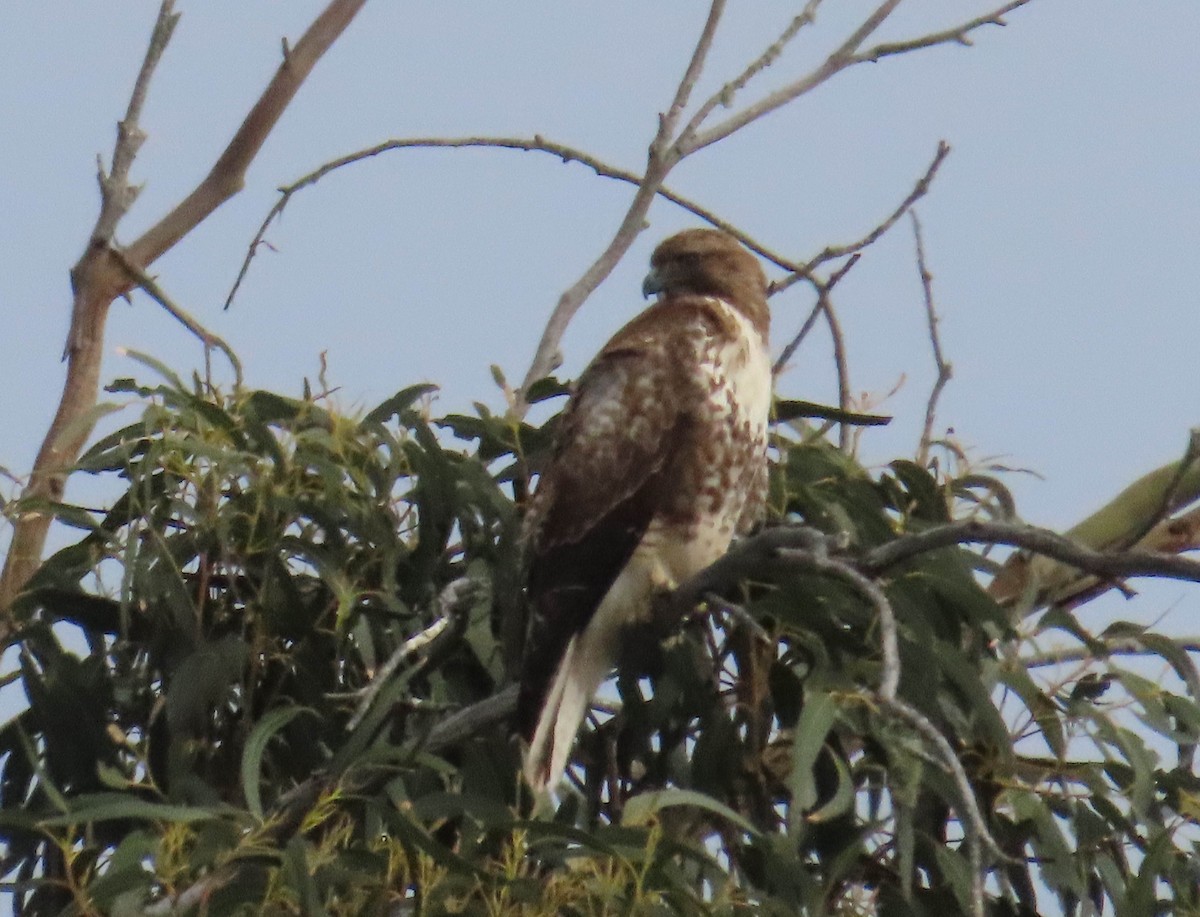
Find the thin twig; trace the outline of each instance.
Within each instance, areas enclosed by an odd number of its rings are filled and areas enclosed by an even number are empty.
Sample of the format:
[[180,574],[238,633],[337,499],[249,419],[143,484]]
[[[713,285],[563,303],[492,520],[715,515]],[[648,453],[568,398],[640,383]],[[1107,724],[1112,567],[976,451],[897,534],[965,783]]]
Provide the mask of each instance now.
[[899,5],[902,0],[886,0],[873,11],[851,35],[816,68],[797,80],[768,95],[706,131],[692,136],[685,142],[678,145],[679,155],[683,157],[721,140],[740,129],[812,90],[846,67],[856,63],[853,54]]
[[886,57],[906,53],[944,44],[972,45],[971,32],[987,25],[1005,26],[1004,16],[1031,1],[1029,0],[1013,0],[1000,8],[954,27],[906,41],[880,44],[854,57],[854,63],[876,62]]
[[[163,0],[153,28],[147,49],[133,87],[124,117],[118,124],[111,168],[107,175],[99,158],[97,176],[101,197],[101,206],[85,254],[72,272],[72,283],[77,289],[82,285],[83,265],[89,254],[103,249],[112,243],[117,226],[137,198],[142,187],[129,184],[128,177],[135,158],[147,136],[140,126],[140,118],[151,80],[181,15],[174,11],[174,0]],[[71,326],[64,352],[64,360],[72,352],[81,348],[85,340],[84,321],[87,317],[82,297],[76,297]]]
[[[610,164],[584,151],[535,134],[532,138],[496,136],[475,136],[455,138],[427,137],[392,139],[329,161],[291,183],[278,189],[280,195],[266,216],[250,244],[236,279],[225,301],[227,309],[241,285],[260,246],[264,244],[266,232],[283,211],[296,193],[316,183],[333,171],[391,151],[411,149],[458,149],[483,148],[546,153],[565,163],[576,162],[589,168],[599,176],[638,186],[644,182],[645,176]],[[693,200],[660,185],[655,194],[733,236],[749,249],[785,271],[794,272],[801,269],[801,264],[785,257]]]
[[772,283],[769,288],[769,296],[784,291],[798,281],[807,278],[819,267],[829,261],[859,252],[868,247],[890,230],[913,205],[926,195],[942,164],[951,151],[951,147],[943,140],[939,142],[934,156],[926,170],[907,196],[889,216],[861,238],[845,245],[827,247],[787,277]]
[[821,281],[813,275],[809,279],[818,292],[818,299],[799,330],[783,350],[773,366],[773,375],[777,376],[781,373],[822,313],[820,294],[822,290],[829,292],[858,262],[862,256],[861,252],[856,252],[825,281]]
[[[828,285],[823,285],[818,294],[818,307],[824,316],[830,331],[838,387],[839,407],[843,412],[849,412],[851,396],[849,374],[849,364],[843,331],[830,297]],[[849,455],[851,442],[851,427],[846,424],[839,424],[839,449]]]
[[209,351],[214,348],[221,350],[230,362],[235,374],[236,385],[240,388],[243,381],[243,370],[240,361],[233,350],[223,338],[209,331],[171,298],[153,278],[137,265],[130,261],[126,253],[118,248],[113,248],[113,255],[137,285],[203,343],[207,357]]
[[128,185],[129,172],[146,135],[140,126],[140,117],[148,92],[150,82],[181,15],[174,12],[174,0],[163,0],[151,36],[147,50],[131,93],[125,116],[118,124],[118,136],[114,150],[111,172],[105,176],[102,166],[98,174],[102,200],[101,210],[91,237],[93,246],[111,243],[118,223],[138,196],[141,187]]
[[808,0],[804,9],[788,25],[774,42],[736,77],[728,82],[699,108],[679,135],[676,145],[687,143],[696,133],[707,118],[718,105],[729,107],[737,93],[745,87],[754,77],[774,63],[802,28],[814,21],[816,11],[822,0]]
[[902,0],[887,0],[872,12],[854,32],[818,66],[805,75],[773,92],[704,132],[692,135],[679,149],[681,158],[719,141],[764,116],[784,106],[821,85],[841,71],[859,64],[878,61],[888,57],[950,43],[971,45],[970,33],[989,24],[1003,25],[1003,16],[1031,0],[1013,0],[992,12],[975,18],[959,25],[902,42],[879,44],[864,52],[858,50],[899,5]]
[[921,280],[928,329],[931,346],[937,372],[937,376],[927,401],[924,423],[917,453],[917,464],[923,467],[927,465],[938,401],[946,385],[952,377],[952,366],[944,357],[939,334],[939,320],[934,303],[932,286],[933,276],[927,267],[921,223],[915,210],[910,210],[909,215],[913,228],[918,272]]
[[663,144],[658,155],[664,155],[690,98],[691,93],[702,72],[709,51],[726,4],[726,0],[713,0],[703,31],[696,45],[686,70],[677,88],[672,104],[663,118],[656,142]]
[[371,682],[361,694],[358,706],[346,726],[346,733],[352,732],[364,719],[379,693],[390,681],[401,664],[416,657],[455,623],[480,592],[478,582],[467,577],[460,577],[443,588],[436,599],[435,608],[435,620],[428,626],[403,642],[376,672]]

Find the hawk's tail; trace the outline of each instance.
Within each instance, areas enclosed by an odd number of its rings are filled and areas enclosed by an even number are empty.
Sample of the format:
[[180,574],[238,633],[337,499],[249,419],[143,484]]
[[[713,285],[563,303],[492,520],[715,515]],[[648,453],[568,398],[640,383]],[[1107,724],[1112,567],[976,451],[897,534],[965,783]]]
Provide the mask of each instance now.
[[525,777],[537,795],[555,789],[563,777],[573,741],[590,706],[591,700],[614,664],[611,644],[589,628],[571,638],[555,671],[541,706],[525,758],[524,771]]

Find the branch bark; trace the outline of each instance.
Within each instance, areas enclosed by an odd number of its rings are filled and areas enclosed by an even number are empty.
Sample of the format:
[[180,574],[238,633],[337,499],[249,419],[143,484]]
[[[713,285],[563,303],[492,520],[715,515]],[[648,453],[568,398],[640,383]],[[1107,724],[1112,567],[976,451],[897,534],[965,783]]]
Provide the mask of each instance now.
[[[137,122],[152,76],[178,18],[172,0],[163,0],[147,51],[118,134],[111,174],[101,174],[101,212],[84,252],[71,272],[74,306],[66,351],[67,373],[59,405],[34,464],[24,496],[61,500],[68,471],[91,434],[90,414],[98,395],[105,322],[110,304],[138,284],[112,250],[115,229],[138,193],[127,181],[128,172],[144,136]],[[286,56],[268,85],[204,180],[173,210],[123,252],[130,265],[142,272],[243,186],[246,170],[317,61],[348,26],[367,0],[332,0]],[[44,513],[24,513],[15,520],[12,540],[0,580],[0,642],[11,633],[10,606],[38,566],[52,518]]]

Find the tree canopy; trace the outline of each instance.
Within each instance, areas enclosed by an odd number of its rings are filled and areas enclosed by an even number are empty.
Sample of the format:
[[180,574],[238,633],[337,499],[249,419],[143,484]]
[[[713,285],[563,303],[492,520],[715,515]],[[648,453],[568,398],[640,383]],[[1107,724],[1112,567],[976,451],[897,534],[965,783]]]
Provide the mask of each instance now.
[[[775,42],[710,100],[690,99],[725,5],[714,0],[674,97],[664,111],[640,175],[541,138],[440,138],[407,145],[512,147],[579,160],[637,190],[608,247],[562,298],[519,385],[494,372],[509,409],[439,416],[423,383],[402,389],[369,411],[343,410],[324,377],[297,394],[245,386],[237,354],[176,305],[147,270],[228,196],[313,66],[364,2],[332,0],[285,59],[215,168],[175,210],[127,247],[113,232],[138,194],[127,176],[141,138],[137,114],[177,16],[164,0],[111,160],[101,175],[101,214],[73,274],[75,298],[64,399],[22,495],[2,507],[15,532],[0,584],[0,621],[26,705],[0,728],[0,872],[18,915],[289,914],[632,914],[1131,915],[1200,912],[1195,747],[1200,731],[1199,645],[1129,620],[1094,629],[1077,609],[1135,576],[1200,582],[1200,563],[1178,556],[1198,546],[1200,447],[1139,480],[1065,535],[1025,525],[997,466],[974,462],[936,427],[937,401],[951,370],[941,351],[932,283],[914,210],[949,152],[941,144],[923,175],[869,233],[803,260],[785,258],[662,183],[676,163],[859,64],[959,43],[1029,2],[1018,0],[912,41],[871,44],[873,32],[901,2],[883,2],[807,76],[737,108],[733,101],[813,19],[818,3],[806,3]],[[527,617],[520,523],[570,385],[551,375],[563,328],[632,242],[654,197],[668,198],[786,272],[772,290],[807,283],[816,299],[810,320],[782,350],[781,366],[815,322],[824,320],[834,341],[839,405],[775,399],[769,513],[761,528],[662,601],[653,622],[636,632],[577,742],[567,783],[552,801],[529,798],[510,721]],[[854,410],[831,292],[879,237],[911,225],[937,374],[915,448],[879,468],[860,463],[858,440],[889,418]],[[135,287],[156,300],[234,368],[232,384],[133,354],[140,371],[105,388],[138,418],[96,438],[92,429],[113,405],[96,394],[106,308]],[[67,475],[100,479],[115,496],[101,508],[69,502],[62,489]],[[287,185],[245,260],[292,195],[332,171],[382,151],[372,146]],[[51,521],[75,533],[66,546],[41,558]]]

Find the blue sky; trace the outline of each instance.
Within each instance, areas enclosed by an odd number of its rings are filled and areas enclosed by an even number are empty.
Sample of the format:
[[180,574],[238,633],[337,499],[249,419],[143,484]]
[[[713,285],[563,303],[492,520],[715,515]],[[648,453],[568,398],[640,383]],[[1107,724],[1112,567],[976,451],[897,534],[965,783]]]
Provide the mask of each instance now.
[[[955,148],[921,210],[947,354],[956,372],[939,417],[977,457],[996,455],[1045,477],[1012,476],[1020,512],[1037,523],[1066,528],[1146,470],[1176,458],[1198,418],[1193,349],[1200,332],[1194,265],[1200,245],[1200,73],[1194,62],[1200,7],[1191,0],[1035,0],[1001,27],[980,30],[972,48],[948,46],[847,71],[809,96],[680,165],[668,183],[780,251],[799,258],[862,234],[903,199],[943,138]],[[334,157],[391,137],[539,133],[636,170],[700,30],[706,5],[678,0],[592,4],[374,1],[322,61],[251,169],[246,189],[153,267],[164,289],[240,352],[250,384],[296,393],[324,350],[343,406],[371,406],[405,385],[427,379],[444,387],[435,410],[462,410],[475,400],[501,405],[488,365],[520,379],[556,297],[599,253],[631,198],[631,188],[539,154],[492,151],[395,152],[330,177],[292,202],[230,312],[220,308],[247,245],[281,185]],[[95,154],[108,156],[158,3],[73,0],[69,9],[10,3],[0,29],[0,118],[8,128],[0,152],[0,308],[7,317],[0,345],[4,427],[0,466],[27,472],[58,397],[70,300],[67,275],[95,219]],[[201,179],[278,63],[281,36],[294,40],[323,4],[312,0],[179,0],[183,17],[152,86],[142,126],[150,133],[132,174],[146,188],[117,237],[130,242]],[[932,374],[910,232],[904,224],[871,250],[837,291],[855,390],[881,395],[905,383],[880,409],[897,418],[889,430],[867,434],[862,457],[874,464],[913,453]],[[609,333],[640,308],[640,279],[655,241],[696,219],[660,201],[629,257],[585,306],[565,339],[565,373],[574,375]],[[141,372],[118,348],[146,351],[182,370],[203,365],[199,345],[145,296],[112,307],[104,378]],[[732,4],[695,98],[707,97],[773,38],[801,5],[758,0]],[[826,0],[816,22],[743,98],[747,100],[804,72],[870,7],[866,3]],[[778,386],[786,396],[832,401],[837,395],[827,339],[817,332]],[[927,0],[904,4],[878,36],[898,40],[970,18],[990,4]],[[776,349],[797,329],[811,302],[800,286],[773,304]],[[68,494],[86,500],[82,480]]]

